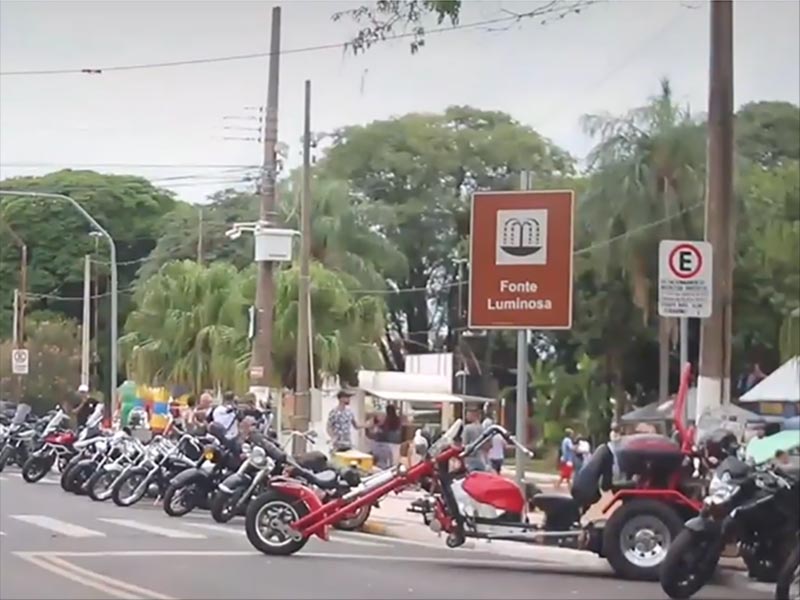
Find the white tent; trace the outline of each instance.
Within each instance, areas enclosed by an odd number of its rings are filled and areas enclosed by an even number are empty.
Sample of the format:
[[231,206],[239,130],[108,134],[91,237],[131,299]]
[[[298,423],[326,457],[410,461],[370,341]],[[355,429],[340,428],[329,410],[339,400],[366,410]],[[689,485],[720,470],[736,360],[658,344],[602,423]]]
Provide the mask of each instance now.
[[739,402],[800,402],[800,356],[795,356],[769,375],[741,397]]

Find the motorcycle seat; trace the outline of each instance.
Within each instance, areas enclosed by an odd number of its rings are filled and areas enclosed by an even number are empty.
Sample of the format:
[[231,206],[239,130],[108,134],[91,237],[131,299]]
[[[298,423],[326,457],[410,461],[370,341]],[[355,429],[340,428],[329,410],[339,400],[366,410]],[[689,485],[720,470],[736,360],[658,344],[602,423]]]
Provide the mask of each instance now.
[[577,503],[570,494],[550,493],[539,493],[530,500],[533,507],[547,513],[557,510],[563,510],[564,507],[571,506],[577,507]]
[[337,471],[333,470],[326,470],[316,473],[308,472],[303,474],[312,484],[322,489],[332,489],[337,487],[339,480],[339,475]]

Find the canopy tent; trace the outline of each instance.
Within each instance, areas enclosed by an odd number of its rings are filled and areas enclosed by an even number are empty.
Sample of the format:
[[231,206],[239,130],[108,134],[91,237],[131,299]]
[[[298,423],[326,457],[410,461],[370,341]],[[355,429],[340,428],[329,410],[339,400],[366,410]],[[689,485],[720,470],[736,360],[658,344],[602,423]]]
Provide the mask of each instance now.
[[800,356],[795,356],[770,374],[746,393],[740,397],[739,402],[787,402],[796,403],[800,402]]
[[[620,418],[622,422],[627,423],[672,421],[674,416],[674,398],[661,403],[655,402],[628,412]],[[711,411],[707,416],[716,420],[737,422],[742,423],[763,421],[765,417],[734,404],[728,404]],[[690,388],[687,397],[687,414],[689,422],[695,422],[696,412],[697,388]]]
[[391,402],[430,403],[436,404],[445,403],[495,403],[495,399],[476,396],[469,396],[436,392],[410,392],[391,390],[380,390],[365,388],[360,388],[367,394],[379,399]]

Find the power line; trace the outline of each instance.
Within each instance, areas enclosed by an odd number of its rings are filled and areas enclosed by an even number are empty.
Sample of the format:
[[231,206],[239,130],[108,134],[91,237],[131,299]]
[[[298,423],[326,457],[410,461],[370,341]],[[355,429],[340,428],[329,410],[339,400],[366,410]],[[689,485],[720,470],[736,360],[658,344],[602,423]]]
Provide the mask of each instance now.
[[259,165],[214,164],[187,164],[129,163],[73,163],[69,164],[61,163],[46,163],[24,162],[15,163],[11,162],[0,162],[0,167],[31,168],[47,168],[51,167],[70,168],[74,167],[79,168],[102,167],[114,168],[119,167],[125,168],[129,167],[134,168],[188,168],[211,169],[261,169]]
[[[48,75],[79,74],[99,75],[106,72],[138,70],[175,67],[259,59],[271,56],[271,51],[244,54],[170,61],[101,67],[61,69],[27,70],[10,71],[0,72],[0,76],[25,76]],[[518,21],[533,15],[525,13],[514,14],[468,23],[430,29],[423,32],[425,36],[436,34],[507,23]],[[283,50],[277,53],[283,55],[289,55],[336,49],[346,50],[351,41],[330,43]],[[386,35],[382,41],[390,41],[418,37],[419,31],[413,31],[396,34]]]

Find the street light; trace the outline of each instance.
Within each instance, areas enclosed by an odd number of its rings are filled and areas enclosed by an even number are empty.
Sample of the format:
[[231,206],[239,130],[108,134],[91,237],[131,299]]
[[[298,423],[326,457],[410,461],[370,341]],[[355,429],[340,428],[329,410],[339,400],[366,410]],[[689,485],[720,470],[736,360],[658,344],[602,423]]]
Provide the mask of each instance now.
[[117,275],[116,250],[114,240],[106,230],[77,202],[69,196],[61,194],[41,192],[11,191],[0,190],[0,196],[20,196],[34,198],[42,198],[66,200],[83,215],[96,231],[100,232],[108,241],[110,250],[111,308],[110,339],[111,344],[110,353],[111,371],[110,392],[105,401],[106,418],[111,420],[111,400],[117,388],[117,359],[118,315],[118,301],[117,294],[118,290]]

